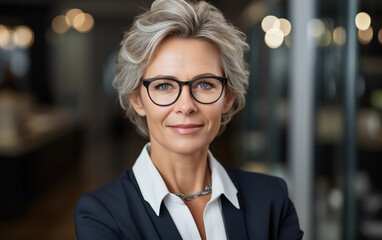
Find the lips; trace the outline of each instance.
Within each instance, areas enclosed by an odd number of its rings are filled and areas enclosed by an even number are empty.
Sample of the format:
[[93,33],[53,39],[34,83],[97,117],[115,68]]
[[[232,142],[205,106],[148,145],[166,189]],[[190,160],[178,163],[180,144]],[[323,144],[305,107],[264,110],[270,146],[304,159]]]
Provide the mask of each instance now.
[[171,130],[179,134],[186,135],[194,134],[195,133],[199,131],[203,126],[203,124],[179,124],[177,125],[173,125],[169,126]]

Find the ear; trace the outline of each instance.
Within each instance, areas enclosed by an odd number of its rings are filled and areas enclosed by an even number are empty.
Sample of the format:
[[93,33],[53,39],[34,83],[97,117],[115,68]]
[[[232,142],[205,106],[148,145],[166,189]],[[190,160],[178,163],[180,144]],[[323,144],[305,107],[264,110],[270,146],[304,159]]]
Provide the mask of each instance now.
[[146,112],[144,107],[143,104],[141,96],[139,93],[134,93],[130,95],[129,94],[129,99],[133,107],[137,114],[143,117],[146,116]]
[[232,105],[234,102],[236,95],[236,93],[227,91],[224,99],[223,112],[223,113],[227,113],[230,109],[232,106]]

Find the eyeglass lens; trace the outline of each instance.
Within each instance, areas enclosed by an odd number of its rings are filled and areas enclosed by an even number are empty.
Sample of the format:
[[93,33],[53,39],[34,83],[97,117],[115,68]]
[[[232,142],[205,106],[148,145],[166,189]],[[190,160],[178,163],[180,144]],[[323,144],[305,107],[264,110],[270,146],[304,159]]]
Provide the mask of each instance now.
[[[167,105],[171,104],[176,101],[179,95],[181,90],[179,85],[176,81],[169,79],[158,79],[149,84],[148,91],[152,101],[159,105]],[[210,103],[214,102],[219,99],[223,88],[223,84],[217,79],[211,78],[205,77],[207,78],[201,78],[193,82],[191,86],[191,92],[193,96],[198,102],[205,103]]]

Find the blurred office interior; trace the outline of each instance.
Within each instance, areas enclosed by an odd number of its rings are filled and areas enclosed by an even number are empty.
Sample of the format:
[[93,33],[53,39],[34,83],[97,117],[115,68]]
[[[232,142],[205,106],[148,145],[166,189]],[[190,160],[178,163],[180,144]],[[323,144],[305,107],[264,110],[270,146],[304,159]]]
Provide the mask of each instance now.
[[[246,56],[250,67],[250,83],[247,96],[247,105],[233,120],[225,132],[212,143],[211,151],[224,164],[283,177],[288,183],[290,195],[296,206],[306,239],[323,240],[382,239],[382,94],[382,0],[235,0],[210,0],[233,23],[246,33],[251,49]],[[110,181],[132,165],[147,140],[139,136],[132,125],[124,117],[111,84],[114,76],[114,63],[122,35],[136,15],[149,7],[152,1],[124,0],[0,0],[0,239],[74,239],[73,212],[77,198],[82,194]]]

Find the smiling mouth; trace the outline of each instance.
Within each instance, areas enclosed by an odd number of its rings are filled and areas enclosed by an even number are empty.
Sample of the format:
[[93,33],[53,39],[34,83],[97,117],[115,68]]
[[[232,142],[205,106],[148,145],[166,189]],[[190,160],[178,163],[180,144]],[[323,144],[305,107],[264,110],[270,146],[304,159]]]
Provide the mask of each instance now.
[[203,126],[203,124],[180,124],[178,125],[173,125],[169,126],[173,131],[179,134],[186,135],[194,134],[195,133],[199,131]]

